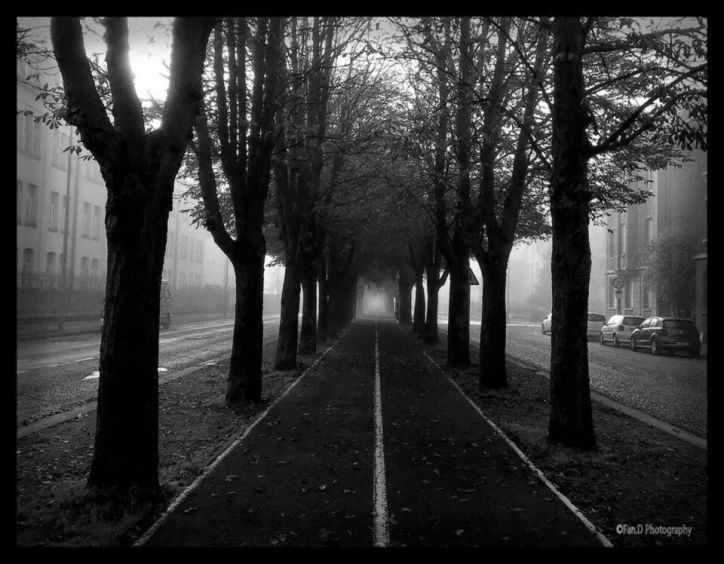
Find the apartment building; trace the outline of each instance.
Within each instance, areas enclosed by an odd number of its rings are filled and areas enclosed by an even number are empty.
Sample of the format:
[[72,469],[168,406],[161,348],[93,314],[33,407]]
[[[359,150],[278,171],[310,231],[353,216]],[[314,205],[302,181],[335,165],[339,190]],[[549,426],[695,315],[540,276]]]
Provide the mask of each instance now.
[[[106,257],[105,218],[106,189],[97,164],[92,160],[83,160],[73,152],[62,152],[67,146],[79,143],[71,127],[66,126],[51,130],[47,125],[35,120],[35,116],[42,115],[46,110],[36,98],[40,81],[36,79],[28,82],[20,79],[17,83],[17,134],[16,217],[17,223],[16,262],[17,282],[19,287],[59,288],[62,280],[63,264],[66,259],[66,286],[70,289],[97,289],[104,286]],[[23,79],[31,73],[24,61],[17,61],[17,75]]]
[[[648,172],[646,188],[651,189],[654,195],[644,203],[628,207],[625,212],[612,214],[607,224],[605,270],[598,275],[605,278],[607,314],[611,315],[619,313],[643,316],[658,315],[670,315],[692,319],[702,333],[706,334],[707,298],[707,166],[706,153],[695,151],[690,154],[694,161],[686,163],[680,168],[674,167]],[[678,305],[676,312],[665,296],[658,296],[643,284],[643,269],[641,259],[649,243],[676,221],[689,227],[692,233],[692,244],[695,251],[691,258],[696,268],[696,276],[691,286],[689,303]],[[612,282],[618,278],[623,279],[623,288],[617,289]],[[640,183],[633,188],[644,188]],[[598,264],[599,273],[601,267],[599,259]]]
[[[65,126],[54,129],[34,119],[47,111],[37,98],[41,84],[54,80],[55,76],[26,80],[34,71],[23,61],[17,61],[17,138],[16,219],[17,223],[16,262],[18,297],[18,314],[49,313],[55,310],[58,291],[63,285],[63,264],[66,260],[65,287],[75,294],[94,293],[93,300],[72,299],[75,308],[96,310],[105,288],[107,260],[107,243],[105,229],[105,212],[107,192],[98,164],[92,159],[82,159],[87,153],[63,152],[67,146],[79,144],[73,127]],[[173,208],[168,219],[168,236],[163,274],[173,289],[201,289],[206,284],[205,273],[210,270],[211,284],[221,284],[225,258],[205,228],[192,225],[191,216],[183,211],[193,207],[193,202],[184,196],[187,188],[177,181],[174,188]],[[233,272],[229,277],[233,287]]]

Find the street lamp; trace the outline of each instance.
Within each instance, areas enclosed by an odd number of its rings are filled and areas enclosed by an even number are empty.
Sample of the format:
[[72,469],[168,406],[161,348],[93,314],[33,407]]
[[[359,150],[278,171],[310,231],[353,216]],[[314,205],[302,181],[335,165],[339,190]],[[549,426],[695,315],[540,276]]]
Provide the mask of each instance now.
[[[61,266],[62,270],[58,312],[58,331],[64,331],[64,319],[66,306],[67,292],[67,285],[66,281],[67,273],[67,258],[68,244],[69,222],[70,198],[70,193],[72,170],[72,157],[73,149],[68,150],[68,166],[66,192],[66,201],[64,222],[63,245],[63,258]],[[69,139],[69,143],[72,148],[73,127],[71,126]]]

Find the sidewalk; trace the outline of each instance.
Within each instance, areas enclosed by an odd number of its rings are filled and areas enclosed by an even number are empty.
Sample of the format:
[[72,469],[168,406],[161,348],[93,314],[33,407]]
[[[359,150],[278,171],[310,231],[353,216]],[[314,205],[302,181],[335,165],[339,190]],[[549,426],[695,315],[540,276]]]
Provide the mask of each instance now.
[[[57,321],[44,320],[39,322],[33,322],[26,320],[16,323],[16,340],[21,341],[53,338],[53,337],[92,333],[100,333],[100,320],[96,319],[77,321],[66,321],[62,332],[58,330]],[[183,324],[194,321],[224,319],[223,313],[218,312],[212,313],[179,313],[173,315],[171,328],[177,328]],[[233,320],[233,312],[227,314],[227,319]]]
[[[375,509],[374,494],[384,484],[384,510],[389,528],[389,546],[601,546],[601,541],[527,466],[438,369],[421,352],[418,342],[391,322],[357,321],[332,349],[279,399],[236,446],[226,451],[178,499],[169,512],[138,541],[139,546],[323,546],[372,547]],[[374,480],[375,434],[375,374],[378,369],[381,383],[381,405],[385,470],[382,480]],[[375,360],[375,342],[379,345],[379,366]]]

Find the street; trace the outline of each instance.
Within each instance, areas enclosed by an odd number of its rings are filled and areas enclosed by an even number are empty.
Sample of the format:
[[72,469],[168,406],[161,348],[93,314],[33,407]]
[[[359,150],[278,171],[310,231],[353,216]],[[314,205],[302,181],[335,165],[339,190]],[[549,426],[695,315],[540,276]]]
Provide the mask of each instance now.
[[[95,399],[97,394],[100,336],[100,332],[47,339],[17,342],[17,403],[16,424],[20,425]],[[159,373],[169,373],[202,363],[230,353],[233,322],[232,318],[207,321],[198,321],[172,327],[168,330],[160,329],[159,344]],[[264,335],[265,342],[277,337],[279,315],[265,316]]]
[[[705,358],[693,359],[682,356],[655,356],[643,351],[635,353],[624,347],[601,346],[597,341],[589,341],[589,372],[593,391],[699,436],[707,438],[707,362]],[[17,342],[17,424],[34,420],[96,398],[100,334],[85,334],[42,340]],[[171,373],[229,353],[233,319],[221,319],[184,324],[160,332],[159,371]],[[507,326],[506,352],[513,359],[548,372],[550,360],[550,335],[541,335],[540,324],[526,323],[512,323]],[[278,315],[265,317],[265,341],[276,338]],[[471,354],[473,362],[477,362],[477,346],[480,324],[471,322]],[[440,326],[444,332],[447,324],[441,319]]]
[[[592,391],[678,427],[703,438],[707,438],[707,362],[705,358],[693,359],[683,356],[654,356],[642,350],[635,353],[624,347],[603,346],[592,340],[588,344],[589,374]],[[506,353],[510,357],[547,373],[550,368],[550,334],[542,335],[540,323],[512,323],[507,325]],[[480,323],[471,322],[471,358],[473,362],[477,362],[477,347],[472,347],[480,339]],[[445,330],[447,326],[440,320],[440,327]]]

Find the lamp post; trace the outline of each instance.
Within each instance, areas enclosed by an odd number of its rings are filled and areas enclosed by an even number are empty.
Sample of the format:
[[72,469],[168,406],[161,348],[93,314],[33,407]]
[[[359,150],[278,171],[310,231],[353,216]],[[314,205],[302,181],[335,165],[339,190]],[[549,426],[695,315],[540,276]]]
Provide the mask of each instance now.
[[[70,193],[72,170],[72,156],[73,150],[68,150],[68,166],[66,192],[66,201],[64,222],[63,245],[63,258],[61,266],[62,273],[61,278],[61,285],[59,297],[58,318],[58,331],[64,331],[64,317],[66,312],[67,290],[67,259],[68,245],[69,223],[70,197]],[[70,146],[72,146],[73,128],[71,125],[69,140]]]

